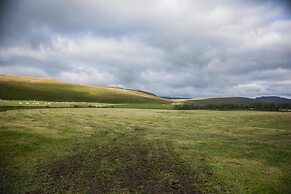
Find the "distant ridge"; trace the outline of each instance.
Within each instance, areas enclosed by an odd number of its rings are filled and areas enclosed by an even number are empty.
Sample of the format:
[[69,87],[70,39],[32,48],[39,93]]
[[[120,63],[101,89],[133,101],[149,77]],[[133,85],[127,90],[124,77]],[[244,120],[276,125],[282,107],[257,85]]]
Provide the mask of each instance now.
[[259,100],[264,102],[275,103],[291,103],[291,99],[281,97],[277,96],[260,96],[262,97],[257,97],[254,99]]
[[160,96],[160,97],[168,99],[172,99],[175,100],[175,99],[179,100],[183,100],[184,98],[184,100],[191,99],[193,98],[180,97],[176,97],[166,96]]
[[291,100],[286,98],[275,96],[264,96],[260,97],[253,98],[241,97],[219,97],[201,98],[185,100],[184,102],[186,103],[190,103],[196,105],[206,105],[213,104],[211,105],[230,104],[236,104],[247,105],[257,103],[272,103],[276,104],[285,103],[291,103]]
[[186,101],[193,104],[201,105],[214,104],[232,103],[237,104],[249,104],[254,102],[254,99],[243,97],[209,97],[211,98],[207,98],[191,99]]
[[0,74],[0,99],[11,100],[32,100],[55,101],[74,101],[93,102],[116,103],[163,103],[167,104],[171,102],[166,99],[161,98],[149,93],[141,91],[125,89],[121,88],[113,87],[97,87],[75,84],[64,83],[52,78],[46,78],[28,77],[12,75]]

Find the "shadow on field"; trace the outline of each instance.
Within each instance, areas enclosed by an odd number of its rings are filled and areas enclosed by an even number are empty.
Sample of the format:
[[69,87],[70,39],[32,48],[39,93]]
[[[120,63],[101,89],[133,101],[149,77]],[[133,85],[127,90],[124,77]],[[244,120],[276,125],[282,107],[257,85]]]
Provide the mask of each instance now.
[[[141,137],[138,131],[133,131],[133,135],[123,134],[119,137],[112,138],[111,141],[104,143],[88,143],[85,145],[79,145],[82,151],[78,152],[78,148],[75,148],[77,153],[64,159],[57,159],[48,163],[38,166],[36,173],[35,182],[29,193],[73,192],[90,193],[201,193],[200,186],[208,181],[206,180],[201,180],[201,174],[199,175],[193,170],[191,170],[191,166],[187,161],[182,159],[178,154],[173,151],[173,147],[170,143],[166,142],[147,140]],[[209,177],[202,175],[208,179]]]
[[198,162],[193,166],[193,161],[188,159],[183,159],[180,154],[174,151],[175,147],[169,141],[155,140],[149,140],[143,137],[146,133],[147,129],[139,126],[125,133],[111,132],[106,130],[99,132],[91,137],[85,142],[79,143],[68,149],[66,156],[56,158],[52,160],[43,161],[43,163],[37,165],[32,177],[27,177],[30,181],[26,186],[18,188],[19,176],[16,171],[8,172],[4,172],[8,175],[6,183],[0,190],[6,193],[15,193],[20,190],[23,193],[125,193],[226,193],[224,185],[218,182],[210,167],[205,162],[202,158],[194,160]]

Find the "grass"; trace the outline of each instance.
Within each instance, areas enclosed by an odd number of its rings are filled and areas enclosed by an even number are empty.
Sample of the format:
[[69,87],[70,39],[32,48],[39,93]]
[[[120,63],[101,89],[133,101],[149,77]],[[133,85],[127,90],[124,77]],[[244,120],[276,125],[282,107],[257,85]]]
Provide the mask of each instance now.
[[0,152],[1,156],[0,165],[1,182],[0,193],[50,193],[54,192],[105,193],[290,193],[291,179],[290,175],[291,167],[291,114],[278,112],[222,111],[189,111],[104,108],[83,109],[53,108],[49,109],[13,110],[0,113]]
[[129,90],[120,88],[106,87],[97,87],[73,84],[63,83],[56,80],[50,79],[36,78],[16,76],[6,75],[0,75],[0,99],[5,100],[30,100],[62,102],[66,101],[71,102],[88,102],[111,103],[158,103],[167,104],[171,102],[166,99],[161,98],[148,93],[133,90]]
[[173,109],[173,105],[169,104],[152,103],[129,103],[125,104],[117,104],[112,106],[115,108],[125,108],[142,109],[169,109],[167,110]]
[[61,102],[43,101],[34,101],[24,100],[26,101],[20,100],[0,100],[0,107],[40,107],[57,108],[61,108],[80,107],[96,107],[94,108],[109,106],[107,107],[112,106],[117,104],[108,103],[104,103],[86,102]]
[[173,105],[169,104],[155,103],[128,103],[124,104],[120,103],[121,104],[106,103],[84,102],[60,102],[34,101],[12,100],[0,100],[0,112],[3,111],[9,110],[26,109],[33,109],[54,108],[124,108],[145,109],[173,109]]
[[[0,100],[0,112],[6,111],[9,110],[28,109],[35,109],[54,108],[105,108],[117,106],[120,104],[101,103],[87,102],[59,102],[35,101],[31,101],[13,100]],[[162,106],[162,104],[159,105]]]

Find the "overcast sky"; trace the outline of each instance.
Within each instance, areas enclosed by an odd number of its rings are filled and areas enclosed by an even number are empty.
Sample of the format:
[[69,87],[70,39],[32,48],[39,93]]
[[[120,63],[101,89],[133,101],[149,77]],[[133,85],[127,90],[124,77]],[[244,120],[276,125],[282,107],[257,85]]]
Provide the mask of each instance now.
[[63,81],[102,86],[118,86],[149,91],[162,96],[193,97],[222,96],[242,96],[279,95],[291,98],[291,7],[288,1],[272,0],[168,0],[28,0],[7,0],[1,2],[0,19],[0,73],[46,77],[53,77]]

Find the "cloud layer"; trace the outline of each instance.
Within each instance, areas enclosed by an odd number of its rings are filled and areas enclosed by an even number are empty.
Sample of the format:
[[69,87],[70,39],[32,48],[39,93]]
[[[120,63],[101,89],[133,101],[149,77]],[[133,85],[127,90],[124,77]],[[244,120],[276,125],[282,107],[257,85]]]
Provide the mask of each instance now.
[[278,95],[291,97],[291,31],[290,7],[287,1],[255,1],[223,0],[219,1],[167,0],[156,1],[152,0],[124,0],[120,1],[108,0],[98,0],[94,1],[86,0],[46,0],[40,1],[34,0],[18,1],[5,2],[5,9],[2,13],[0,21],[0,72],[23,75],[55,77],[64,81],[106,86],[111,85],[150,91],[162,96],[198,97],[213,96],[241,96]]

